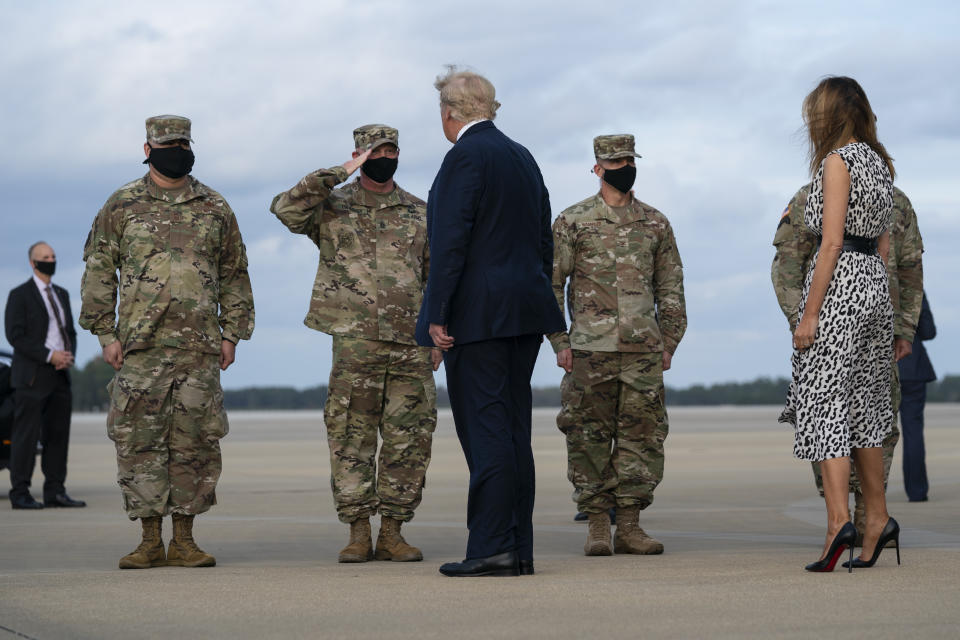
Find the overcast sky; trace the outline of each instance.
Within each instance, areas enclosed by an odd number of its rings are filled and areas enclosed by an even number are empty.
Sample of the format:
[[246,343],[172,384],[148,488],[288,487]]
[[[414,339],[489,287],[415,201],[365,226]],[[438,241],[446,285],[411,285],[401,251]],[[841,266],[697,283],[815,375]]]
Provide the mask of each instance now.
[[[197,178],[224,194],[236,212],[248,251],[257,314],[253,340],[239,345],[237,362],[223,377],[224,386],[275,385],[311,386],[328,381],[331,339],[302,325],[318,260],[312,242],[289,233],[267,209],[272,197],[315,169],[344,163],[352,149],[352,128],[380,121],[400,129],[399,185],[424,198],[449,144],[442,135],[434,79],[448,63],[467,65],[493,81],[501,104],[496,126],[530,149],[542,168],[555,213],[597,191],[591,143],[595,134],[633,133],[639,154],[636,196],[664,213],[673,225],[684,264],[689,327],[665,380],[674,386],[789,375],[790,338],[769,281],[773,234],[786,202],[808,178],[800,101],[825,74],[851,75],[862,83],[877,113],[880,137],[895,159],[899,185],[913,201],[925,243],[925,282],[939,333],[928,346],[937,373],[960,373],[957,225],[960,85],[954,68],[960,58],[959,11],[955,2],[580,2],[516,0],[467,3],[434,0],[392,1],[234,2],[2,2],[0,205],[0,293],[30,277],[25,248],[41,238],[53,245],[60,259],[55,281],[68,289],[77,314],[83,243],[98,209],[116,188],[143,175],[144,118],[168,112],[192,118]],[[559,384],[560,372],[546,343],[533,378],[536,385]],[[82,331],[77,359],[83,364],[100,351],[95,338]]]

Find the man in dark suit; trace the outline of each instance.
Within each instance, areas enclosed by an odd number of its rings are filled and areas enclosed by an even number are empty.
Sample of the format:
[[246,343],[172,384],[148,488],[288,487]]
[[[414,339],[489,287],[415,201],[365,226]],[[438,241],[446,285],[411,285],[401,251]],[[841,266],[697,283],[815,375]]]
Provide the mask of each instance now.
[[[30,247],[28,254],[34,277],[10,292],[5,311],[5,330],[7,339],[14,349],[11,371],[11,384],[16,392],[10,463],[11,488],[9,496],[13,509],[40,509],[44,507],[84,507],[84,502],[70,498],[65,489],[67,458],[72,402],[69,368],[74,364],[76,339],[67,290],[50,283],[56,267],[56,255],[47,243],[39,242]],[[43,490],[44,503],[37,502],[29,491],[34,468],[38,440],[43,446],[41,466],[45,479]]]
[[455,145],[446,155],[429,194],[427,212],[431,260],[426,292],[419,316],[416,336],[419,344],[443,348],[448,390],[457,431],[470,473],[467,518],[469,535],[465,561],[444,564],[439,571],[448,576],[512,575],[533,574],[532,514],[534,498],[534,464],[531,446],[532,402],[530,380],[544,332],[565,331],[565,323],[551,288],[553,248],[549,199],[538,165],[527,150],[501,133],[492,123],[498,105],[493,85],[480,75],[452,68],[434,84],[440,92],[442,126],[446,138]]
[[937,378],[923,343],[936,337],[936,329],[928,301],[924,293],[922,299],[922,306],[912,347],[912,352],[898,361],[902,398],[900,407],[903,454],[902,464],[905,489],[910,502],[927,502],[929,488],[925,462],[925,450],[923,432],[927,384]]

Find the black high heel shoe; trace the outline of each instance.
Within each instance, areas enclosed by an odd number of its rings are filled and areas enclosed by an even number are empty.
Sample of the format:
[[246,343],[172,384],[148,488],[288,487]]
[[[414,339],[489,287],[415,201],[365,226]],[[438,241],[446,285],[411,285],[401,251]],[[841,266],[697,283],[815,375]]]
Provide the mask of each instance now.
[[849,568],[847,572],[852,572],[852,566],[847,566],[853,563],[853,547],[857,535],[857,531],[855,527],[851,522],[847,522],[836,535],[823,559],[805,566],[805,570],[813,572],[832,572],[838,559],[845,549],[849,549],[850,561],[842,566]]
[[867,562],[858,558],[852,559],[848,562],[843,564],[844,567],[854,568],[866,568],[874,566],[887,542],[892,539],[894,541],[897,555],[897,564],[900,565],[899,541],[900,527],[895,519],[890,517],[887,522],[879,537],[871,558]]

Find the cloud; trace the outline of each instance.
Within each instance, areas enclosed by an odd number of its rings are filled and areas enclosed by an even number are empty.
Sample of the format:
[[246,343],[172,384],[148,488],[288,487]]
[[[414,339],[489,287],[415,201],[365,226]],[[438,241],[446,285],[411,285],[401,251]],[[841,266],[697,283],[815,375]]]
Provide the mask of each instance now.
[[[142,174],[143,119],[162,112],[182,113],[193,118],[197,177],[224,194],[235,210],[248,248],[257,307],[257,328],[252,343],[240,345],[238,366],[225,377],[225,384],[315,384],[327,377],[329,340],[302,326],[317,261],[311,241],[289,234],[267,209],[273,196],[313,169],[340,164],[350,156],[352,128],[373,121],[399,127],[402,153],[397,179],[407,190],[424,197],[448,145],[440,133],[434,78],[446,63],[467,64],[492,78],[503,104],[496,124],[535,153],[557,212],[596,191],[591,140],[600,133],[632,132],[641,154],[636,194],[671,219],[686,269],[690,329],[667,380],[671,384],[741,379],[786,372],[789,352],[786,329],[768,282],[774,228],[787,200],[807,178],[799,106],[803,97],[825,73],[847,73],[862,81],[879,116],[880,135],[897,160],[898,184],[912,197],[926,241],[927,286],[941,332],[932,354],[939,371],[960,371],[960,308],[953,300],[955,218],[960,202],[955,185],[960,121],[954,116],[960,93],[950,61],[960,58],[958,13],[951,3],[812,2],[792,5],[774,1],[642,3],[614,0],[602,4],[495,0],[482,7],[436,0],[352,3],[348,2],[167,2],[163,12],[146,12],[141,3],[85,2],[23,3],[6,8],[0,30],[5,52],[0,64],[5,153],[0,154],[2,213],[0,291],[27,279],[23,249],[41,235],[53,243],[64,266],[57,277],[79,306],[80,252],[94,214],[113,190]],[[556,383],[560,375],[546,349],[535,374],[538,384]],[[85,336],[80,357],[96,351],[96,340]]]

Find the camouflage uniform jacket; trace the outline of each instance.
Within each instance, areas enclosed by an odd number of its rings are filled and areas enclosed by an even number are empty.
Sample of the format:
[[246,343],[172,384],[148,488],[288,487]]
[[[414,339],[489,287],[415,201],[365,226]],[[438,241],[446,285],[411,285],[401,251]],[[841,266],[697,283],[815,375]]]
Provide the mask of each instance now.
[[[167,191],[157,186],[147,175],[118,189],[98,212],[86,242],[83,256],[86,266],[81,285],[82,305],[79,324],[98,336],[103,347],[119,339],[124,352],[153,347],[171,347],[219,355],[222,338],[234,342],[250,338],[254,327],[254,307],[245,249],[234,213],[222,196],[190,176],[183,188]],[[119,306],[115,315],[119,284]]]
[[608,206],[599,193],[563,211],[553,224],[554,249],[553,287],[559,306],[564,309],[564,288],[568,277],[567,300],[571,323],[570,334],[560,332],[548,335],[555,351],[570,348],[589,351],[624,352],[674,352],[686,329],[686,318],[682,264],[672,229],[666,217],[655,209],[635,199],[621,213]]
[[[923,280],[922,263],[923,244],[914,210],[907,196],[894,186],[894,207],[887,267],[891,300],[895,311],[894,332],[896,337],[912,342],[915,334],[921,308]],[[783,214],[773,242],[776,249],[771,271],[772,280],[779,304],[793,332],[798,321],[798,311],[806,274],[816,254],[818,237],[805,224],[803,220],[809,186],[805,186],[792,198]]]
[[342,166],[322,169],[309,174],[290,190],[275,197],[270,210],[294,233],[307,235],[319,248],[319,262],[310,305],[304,325],[329,334],[415,345],[414,332],[429,267],[425,202],[396,186],[389,194],[378,194],[362,188],[358,179],[340,188],[333,188],[349,177]]

